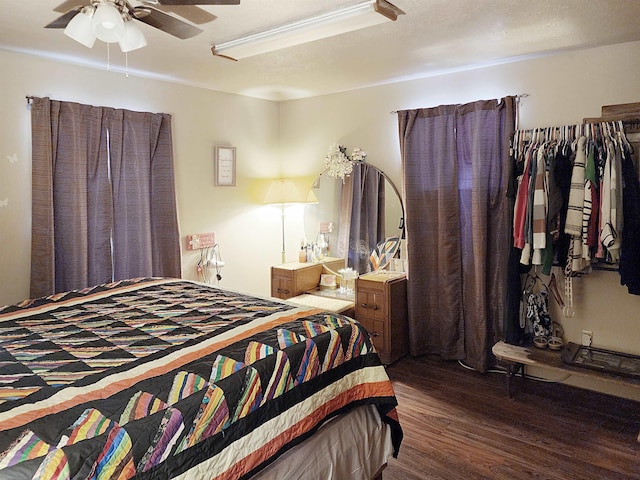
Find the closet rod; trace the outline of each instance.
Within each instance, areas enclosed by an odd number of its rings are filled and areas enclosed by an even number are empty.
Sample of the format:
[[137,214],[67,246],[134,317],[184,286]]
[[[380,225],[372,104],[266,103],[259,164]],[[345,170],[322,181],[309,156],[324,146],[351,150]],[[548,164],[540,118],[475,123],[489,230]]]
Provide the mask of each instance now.
[[[525,98],[529,96],[529,94],[525,93],[521,94],[519,94],[515,96],[517,102],[519,102],[521,98]],[[393,110],[389,112],[389,113],[393,115],[403,110]]]

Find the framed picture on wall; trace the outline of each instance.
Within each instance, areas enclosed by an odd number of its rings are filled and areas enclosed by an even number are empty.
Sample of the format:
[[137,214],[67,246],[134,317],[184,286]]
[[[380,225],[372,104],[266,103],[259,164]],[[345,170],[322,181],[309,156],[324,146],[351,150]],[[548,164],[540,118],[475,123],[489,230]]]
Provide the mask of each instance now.
[[236,186],[236,147],[216,146],[215,149],[215,182],[216,186]]

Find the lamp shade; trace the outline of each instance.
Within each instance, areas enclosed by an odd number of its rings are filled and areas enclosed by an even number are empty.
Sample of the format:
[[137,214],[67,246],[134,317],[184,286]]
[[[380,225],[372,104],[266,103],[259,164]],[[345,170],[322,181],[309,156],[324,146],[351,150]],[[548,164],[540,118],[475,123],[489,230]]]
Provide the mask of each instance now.
[[91,14],[83,10],[75,15],[68,24],[64,30],[64,34],[91,49],[96,41],[96,37],[93,31],[93,26]]
[[125,29],[123,18],[119,11],[113,4],[107,3],[102,3],[97,6],[92,20],[94,33],[97,38],[107,43],[112,43],[117,42],[123,37]]
[[124,52],[129,52],[146,46],[147,44],[146,40],[142,32],[133,21],[130,20],[124,23],[124,33],[122,37],[119,41],[119,45],[123,53]]
[[316,195],[312,189],[310,189],[306,197],[305,202],[307,204],[318,204],[319,202],[319,200]]
[[271,182],[268,188],[262,203],[265,204],[283,204],[306,203],[306,197],[291,179],[276,179]]

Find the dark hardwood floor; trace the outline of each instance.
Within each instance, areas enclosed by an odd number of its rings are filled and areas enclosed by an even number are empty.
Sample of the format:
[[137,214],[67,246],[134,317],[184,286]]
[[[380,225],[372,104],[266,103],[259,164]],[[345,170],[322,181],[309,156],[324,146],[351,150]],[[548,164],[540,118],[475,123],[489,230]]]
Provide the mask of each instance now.
[[406,357],[387,368],[399,401],[398,411],[405,435],[398,459],[393,459],[383,474],[383,480],[441,479],[446,480],[502,479],[509,480],[538,479],[567,480],[640,479],[640,443],[636,440],[640,427],[640,403],[587,391],[559,384],[544,383],[528,379],[523,384],[520,378],[514,380],[517,389],[513,400],[507,397],[505,376],[498,373],[481,374],[465,369],[456,362],[447,362],[428,357],[413,358]]

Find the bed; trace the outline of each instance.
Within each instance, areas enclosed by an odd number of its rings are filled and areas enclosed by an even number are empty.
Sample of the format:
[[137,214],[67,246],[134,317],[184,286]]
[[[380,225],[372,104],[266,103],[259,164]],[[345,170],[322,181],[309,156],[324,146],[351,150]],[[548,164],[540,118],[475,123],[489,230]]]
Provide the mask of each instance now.
[[255,297],[180,279],[139,278],[54,295],[0,308],[0,478],[13,479],[212,479],[377,478],[388,457],[398,453],[402,437],[393,388],[366,332],[350,317],[272,299]]

